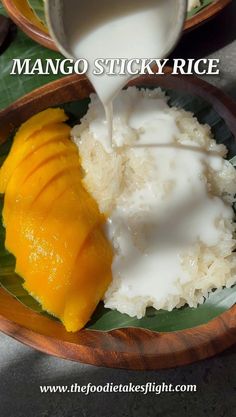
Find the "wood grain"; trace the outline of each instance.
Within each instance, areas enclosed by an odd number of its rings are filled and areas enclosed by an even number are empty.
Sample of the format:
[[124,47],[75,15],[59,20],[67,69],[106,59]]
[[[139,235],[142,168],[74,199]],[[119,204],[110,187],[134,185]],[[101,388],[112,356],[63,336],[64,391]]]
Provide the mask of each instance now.
[[[31,14],[31,19],[28,11],[27,15],[25,12],[26,4],[26,0],[2,0],[2,2],[12,20],[30,37],[37,42],[42,45],[48,48],[53,50],[58,51],[57,47],[47,31],[39,23],[34,20]],[[215,0],[214,2],[205,8],[197,14],[189,19],[187,19],[184,28],[185,33],[192,30],[208,21],[221,11],[225,7],[233,0]]]
[[[107,332],[100,332],[88,330],[83,330],[75,334],[67,333],[60,323],[36,313],[24,306],[1,288],[0,293],[0,329],[14,338],[43,352],[63,358],[101,366],[141,370],[148,370],[174,367],[186,364],[209,357],[221,352],[236,342],[236,306],[207,324],[192,329],[170,333],[158,333],[145,330],[132,328]],[[0,113],[0,123],[1,141],[6,140],[7,135],[32,115],[46,108],[87,97],[93,90],[91,85],[85,77],[69,76],[40,88],[22,98]],[[234,102],[218,89],[194,77],[170,75],[168,68],[164,76],[146,76],[140,77],[130,83],[130,85],[145,86],[159,86],[192,93],[207,99],[224,119],[231,131],[236,137],[236,106]]]
[[36,18],[31,10],[28,5],[27,0],[1,0],[4,6],[10,17],[14,22],[18,26],[31,38],[43,46],[56,51],[58,50],[54,42],[51,38],[48,32],[46,27]]
[[185,25],[184,29],[185,31],[186,32],[190,31],[200,26],[208,21],[214,17],[224,9],[232,0],[215,0],[214,2],[195,15],[189,19],[187,19]]

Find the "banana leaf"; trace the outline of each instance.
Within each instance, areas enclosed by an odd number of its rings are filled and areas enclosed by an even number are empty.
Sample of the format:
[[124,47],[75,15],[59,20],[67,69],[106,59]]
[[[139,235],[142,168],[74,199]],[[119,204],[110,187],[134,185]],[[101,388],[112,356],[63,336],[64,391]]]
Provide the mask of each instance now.
[[42,0],[27,0],[29,5],[33,11],[36,17],[45,25],[46,25],[46,22],[44,8],[44,1]]
[[230,162],[231,162],[234,167],[236,167],[236,156],[232,158]]
[[[93,330],[100,331],[107,331],[118,328],[135,327],[144,328],[154,331],[169,332],[181,330],[194,327],[208,322],[233,306],[236,302],[236,286],[229,288],[225,288],[212,292],[208,299],[201,305],[196,308],[185,307],[171,311],[157,311],[152,308],[148,309],[144,318],[139,320],[109,309],[105,309],[103,303],[100,303],[91,320],[86,327]],[[224,121],[214,110],[211,105],[201,98],[184,93],[167,90],[167,94],[170,96],[169,105],[174,106],[181,107],[188,111],[192,111],[201,123],[208,123],[211,127],[214,135],[218,143],[223,143],[228,147],[229,151],[228,157],[233,158],[231,163],[235,164],[236,160],[236,143],[233,136],[227,127]],[[7,291],[27,307],[35,311],[39,314],[47,314],[42,309],[38,302],[31,297],[23,288],[23,280],[15,274],[14,270],[15,266],[15,258],[4,249],[5,230],[0,220],[0,285]],[[63,106],[70,118],[70,125],[73,126],[87,111],[89,99],[72,103],[68,103]],[[12,142],[12,138],[9,138],[7,142],[0,146],[0,165],[2,164],[10,149]],[[0,198],[0,213],[2,212],[3,198]],[[50,316],[52,320],[56,320],[55,318]]]
[[[3,109],[27,93],[43,85],[62,77],[60,74],[56,75],[51,74],[47,75],[10,75],[13,59],[20,58],[23,60],[29,58],[34,62],[38,57],[43,61],[50,58],[53,59],[63,58],[61,54],[55,52],[43,47],[34,41],[32,40],[19,29],[17,29],[16,33],[12,33],[12,40],[6,50],[2,51],[0,49],[0,69],[1,73],[0,80],[0,110]],[[0,14],[7,15],[3,6],[0,2]]]
[[213,0],[201,0],[201,2],[200,6],[195,7],[190,11],[187,13],[187,17],[188,19],[194,16],[208,6],[212,3],[213,3]]

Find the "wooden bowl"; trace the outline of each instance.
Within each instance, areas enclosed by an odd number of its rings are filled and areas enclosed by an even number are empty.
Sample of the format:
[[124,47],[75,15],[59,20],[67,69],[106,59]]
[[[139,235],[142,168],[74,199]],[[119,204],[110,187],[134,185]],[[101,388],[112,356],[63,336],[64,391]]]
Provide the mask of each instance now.
[[[236,305],[232,308],[207,324],[186,330],[169,333],[160,333],[134,328],[116,330],[108,332],[101,332],[89,330],[83,330],[74,334],[66,332],[63,326],[58,322],[34,312],[20,303],[3,289],[0,289],[0,330],[18,340],[43,352],[63,358],[101,366],[141,370],[154,370],[188,364],[198,360],[212,356],[233,345],[236,341]],[[0,142],[4,142],[9,134],[24,121],[34,114],[51,106],[55,106],[87,97],[93,90],[86,77],[73,75],[56,81],[38,89],[22,98],[0,113]],[[194,77],[180,76],[173,76],[168,73],[163,76],[142,76],[131,82],[130,85],[145,86],[159,86],[187,92],[198,95],[209,101],[225,121],[232,132],[236,137],[236,106],[234,102],[218,89],[209,84]]]
[[191,31],[192,30],[200,26],[205,23],[209,20],[211,19],[224,9],[232,0],[215,0],[214,2],[192,17],[186,20],[185,26],[184,28],[185,32]]
[[[54,42],[50,36],[48,31],[46,27],[40,23],[33,13],[28,5],[27,0],[1,0],[10,17],[27,35],[40,44],[53,50],[58,51],[57,47]],[[197,14],[191,18],[186,20],[184,31],[187,32],[196,28],[215,16],[217,14],[227,5],[232,1],[230,0],[215,0],[214,2],[205,8]]]
[[16,25],[31,38],[35,41],[44,46],[52,50],[58,51],[58,50],[54,42],[51,38],[48,31],[47,27],[40,22],[34,14],[28,4],[27,0],[2,0],[2,2],[11,19],[15,22]]

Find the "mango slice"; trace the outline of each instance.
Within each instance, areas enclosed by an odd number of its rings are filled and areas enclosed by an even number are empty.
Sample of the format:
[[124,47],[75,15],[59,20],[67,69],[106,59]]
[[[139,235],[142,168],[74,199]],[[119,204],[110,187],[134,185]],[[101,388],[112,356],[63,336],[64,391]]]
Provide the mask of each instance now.
[[37,132],[31,136],[28,140],[14,149],[14,153],[11,158],[9,157],[4,165],[3,170],[1,175],[2,183],[0,183],[0,189],[3,194],[6,190],[7,185],[10,180],[13,173],[17,166],[24,161],[33,153],[38,152],[41,148],[50,144],[54,141],[58,141],[68,136],[70,129],[67,125],[60,126],[60,124],[54,124],[48,126],[41,131]]
[[0,171],[0,189],[5,191],[3,217],[6,230],[6,248],[16,256],[16,271],[24,280],[24,286],[30,294],[38,300],[46,311],[61,319],[68,331],[77,331],[84,327],[107,289],[111,279],[112,249],[102,229],[105,218],[101,214],[95,201],[84,188],[82,182],[82,174],[77,147],[72,143],[69,136],[70,130],[64,123],[66,116],[61,109],[49,109],[28,120],[18,131],[9,155]]
[[[97,305],[104,295],[111,281],[111,275],[110,270],[112,259],[112,250],[103,234],[98,229],[94,229],[88,238],[75,264],[72,276],[72,282],[69,290],[67,294],[67,301],[61,319],[68,331],[76,331],[76,329],[84,327],[87,322],[88,312],[91,317]],[[80,277],[81,287],[81,291],[76,291],[78,275]],[[78,304],[80,307],[80,315],[77,314]],[[97,288],[96,294],[94,294],[93,287]],[[98,282],[103,283],[98,286]],[[92,258],[94,262],[90,262]],[[88,281],[87,277],[91,277]]]
[[[33,173],[28,171],[25,172],[24,165],[16,169],[15,172],[8,184],[6,193],[3,211],[3,219],[5,226],[9,221],[10,215],[18,212],[19,214],[27,208],[30,209],[31,205],[37,197],[47,186],[51,182],[64,172],[73,167],[77,168],[77,175],[80,176],[80,169],[78,155],[79,154],[68,152],[68,154],[61,155],[54,158],[49,158],[45,163],[38,161],[38,168]],[[25,181],[21,180],[25,177]],[[46,170],[47,175],[44,174]]]
[[[65,138],[69,136],[70,127],[62,123],[67,120],[67,117],[62,109],[49,109],[32,117],[20,127],[15,136],[11,151],[2,168],[1,167],[0,184],[0,193],[5,193],[7,184],[14,170],[19,163],[27,154],[27,149],[29,146],[35,148],[38,146],[38,142],[42,143],[49,140],[53,140],[54,136],[58,137],[61,135]],[[27,142],[32,135],[36,135],[38,132],[39,134],[35,141]]]

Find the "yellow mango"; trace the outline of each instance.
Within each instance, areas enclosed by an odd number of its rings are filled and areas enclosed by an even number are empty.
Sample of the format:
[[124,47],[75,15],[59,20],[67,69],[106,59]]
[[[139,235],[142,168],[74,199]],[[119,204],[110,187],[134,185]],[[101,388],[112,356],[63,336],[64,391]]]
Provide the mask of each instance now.
[[48,143],[46,147],[41,147],[31,154],[30,157],[24,159],[16,168],[13,175],[9,181],[6,190],[11,189],[15,189],[16,190],[23,186],[25,181],[30,179],[33,174],[42,167],[43,169],[47,169],[47,163],[51,161],[55,158],[68,157],[73,154],[75,155],[78,160],[78,154],[76,148],[72,147],[68,147],[67,143],[58,140],[53,142]]
[[[55,205],[59,205],[61,204],[60,200],[68,188],[68,177],[74,175],[74,170],[68,170],[67,174],[64,173],[52,182],[38,197],[30,207],[30,214],[25,218],[25,208],[22,209],[21,217],[18,212],[14,214],[15,223],[9,221],[9,226],[7,227],[6,240],[6,246],[9,251],[14,251],[18,256],[17,264],[21,271],[21,275],[26,273],[24,268],[28,268],[28,264],[23,263],[25,256],[29,257],[33,251],[33,259],[35,256],[40,243],[36,243],[40,240],[39,234],[41,229],[44,228],[44,223],[51,214],[51,211]],[[17,236],[14,240],[13,235],[14,229],[18,230]],[[75,181],[80,187],[81,183],[80,177],[78,182]],[[36,264],[32,268],[31,273],[34,267],[38,268]],[[43,239],[43,234],[40,238]],[[30,242],[32,239],[32,245]],[[28,246],[26,244],[28,240]]]
[[28,140],[23,143],[18,142],[18,146],[11,152],[3,165],[0,171],[0,192],[5,193],[7,185],[13,174],[15,170],[19,165],[21,163],[33,153],[38,151],[41,147],[48,146],[51,142],[56,141],[63,139],[69,135],[70,129],[66,124],[61,125],[58,123],[46,127],[42,130],[33,134]]
[[[65,308],[61,318],[67,330],[74,332],[79,328],[83,328],[91,317],[98,304],[103,297],[112,279],[111,268],[113,253],[112,255],[112,250],[101,230],[96,228],[92,231],[85,244],[79,256],[76,261],[72,277],[72,282],[67,293],[66,298]],[[78,281],[80,284],[80,290],[77,292]]]
[[[99,225],[103,222],[103,218],[99,213],[96,205],[80,184],[80,196],[71,189],[66,191],[46,214],[44,219],[36,216],[32,213],[28,214],[27,222],[22,216],[20,230],[20,235],[24,237],[24,241],[28,242],[30,246],[29,252],[27,254],[30,265],[30,260],[35,258],[36,254],[40,252],[41,265],[44,266],[41,259],[52,257],[52,262],[56,261],[53,267],[54,275],[58,275],[58,281],[66,281],[71,272],[77,256],[85,241],[88,235],[95,226]],[[9,242],[9,239],[7,235],[8,240],[7,245],[8,249],[11,243],[11,247],[21,260],[20,254],[22,254],[23,245],[16,241]],[[28,267],[32,271],[36,266],[36,272],[40,271],[41,266],[34,263]],[[50,239],[45,239],[45,230],[50,237]],[[63,261],[66,257],[66,262]]]
[[60,137],[64,138],[69,137],[70,127],[61,122],[67,120],[64,111],[60,109],[49,109],[41,113],[41,118],[38,114],[34,116],[22,125],[16,134],[14,140],[11,150],[0,171],[0,193],[5,193],[7,184],[18,164],[28,155],[44,144]]
[[[83,187],[79,155],[76,147],[69,139],[69,130],[64,128],[64,123],[57,122],[60,131],[65,133],[65,137],[55,133],[55,125],[44,125],[38,114],[33,122],[28,122],[28,129],[20,129],[17,135],[17,145],[13,146],[9,156],[10,162],[6,160],[4,174],[0,170],[0,178],[4,176],[5,186],[5,192],[3,216],[6,229],[6,248],[16,256],[16,272],[24,278],[24,287],[42,304],[42,308],[61,319],[68,331],[76,331],[82,328],[90,318],[97,305],[102,298],[111,280],[112,249],[104,234],[102,228],[105,218],[99,212],[97,204]],[[45,111],[40,115],[45,119]],[[29,129],[34,132],[29,135]]]
[[[5,225],[6,225],[11,214],[16,212],[21,213],[23,204],[23,210],[30,208],[31,205],[40,193],[55,179],[64,172],[65,172],[69,169],[74,168],[78,170],[78,174],[80,177],[80,169],[78,153],[69,151],[68,152],[54,157],[50,157],[44,164],[43,161],[37,160],[38,168],[32,173],[25,171],[23,163],[15,171],[15,175],[12,176],[8,184],[6,192],[3,213],[3,220]],[[19,185],[19,180],[22,181]],[[21,180],[25,178],[25,181]]]
[[[71,254],[64,252],[64,257],[59,257],[54,245],[49,240],[38,242],[39,246],[39,251],[35,248],[32,252],[33,256],[32,261],[27,266],[24,262],[17,263],[16,270],[18,274],[29,277],[25,281],[24,286],[28,292],[38,299],[46,311],[50,312],[61,319],[69,331],[75,331],[83,327],[90,318],[92,313],[103,296],[111,280],[111,262],[112,256],[110,247],[100,229],[95,229],[100,238],[96,240],[94,246],[92,238],[86,246],[86,252],[83,250],[78,250],[77,256],[72,261]],[[107,257],[101,258],[102,246],[98,247],[98,243],[106,247]],[[87,308],[87,320],[84,321],[85,311],[81,304],[82,299],[86,302]],[[73,313],[73,322],[69,329],[68,320],[72,313]],[[74,296],[78,301],[76,313],[72,312],[76,309],[74,305]],[[41,253],[42,249],[48,261],[44,261]],[[88,287],[86,280],[91,284],[91,292],[88,291]],[[86,253],[87,264],[85,264],[83,253]],[[48,259],[48,254],[52,255],[49,263]],[[77,325],[83,321],[83,325]],[[88,296],[86,301],[86,293]],[[97,248],[97,253],[94,249]]]
[[50,108],[36,114],[30,118],[24,123],[20,127],[17,132],[15,136],[13,145],[12,150],[16,147],[18,142],[23,142],[27,140],[31,135],[51,124],[65,122],[68,118],[63,109],[57,108]]

